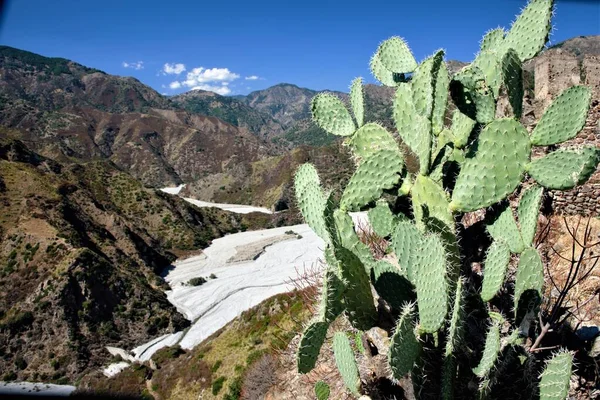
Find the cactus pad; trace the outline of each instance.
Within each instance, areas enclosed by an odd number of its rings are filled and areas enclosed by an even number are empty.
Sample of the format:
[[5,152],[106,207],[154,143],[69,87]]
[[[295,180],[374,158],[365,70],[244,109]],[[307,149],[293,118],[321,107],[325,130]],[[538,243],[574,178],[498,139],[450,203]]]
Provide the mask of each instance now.
[[413,74],[411,82],[412,89],[413,103],[416,111],[423,117],[430,119],[433,111],[434,95],[435,83],[438,72],[443,61],[444,51],[440,49],[437,53],[423,61],[417,68]]
[[309,373],[314,367],[326,336],[329,323],[318,321],[310,324],[303,333],[299,346],[297,356],[297,364],[298,372],[303,373]]
[[335,256],[339,263],[341,270],[341,275],[346,287],[344,295],[344,300],[346,308],[346,315],[353,326],[361,330],[367,330],[371,328],[375,322],[377,316],[371,291],[370,280],[364,266],[358,257],[348,250],[344,248],[335,249]]
[[337,265],[328,267],[323,277],[323,283],[321,291],[321,302],[319,310],[319,319],[329,323],[333,322],[343,311],[342,299],[345,288],[343,283],[336,273]]
[[526,248],[520,256],[515,282],[514,297],[514,303],[515,311],[518,311],[520,305],[521,297],[528,291],[535,292],[534,296],[541,300],[541,293],[544,282],[544,271],[542,262],[539,254],[537,250],[533,248]]
[[408,278],[410,282],[415,283],[414,277],[418,254],[416,250],[420,247],[423,236],[414,224],[408,221],[400,221],[397,225],[392,239],[392,243],[394,251],[397,257],[400,268]]
[[515,190],[522,178],[529,159],[530,145],[526,129],[518,122],[511,119],[498,119],[486,126],[480,134],[475,145],[475,154],[469,154],[458,176],[453,194],[451,205],[452,209],[463,211],[472,211],[489,206],[503,199]]
[[408,302],[415,300],[415,294],[412,286],[406,277],[402,275],[399,269],[386,261],[380,260],[375,262],[372,271],[372,277],[373,285],[380,296],[390,304],[390,306],[398,310]]
[[[448,295],[449,289],[446,280],[446,252],[441,238],[436,235],[432,234],[425,237],[417,248],[417,262],[415,265],[413,276],[417,294],[417,298],[420,322],[420,329],[425,332],[434,333],[440,329],[444,321],[448,308]],[[416,251],[413,247],[412,252]]]
[[454,142],[455,148],[464,148],[467,144],[471,133],[477,122],[466,115],[460,112],[460,110],[455,110],[452,117],[452,132],[455,138]]
[[342,101],[332,94],[326,93],[320,93],[313,98],[311,105],[313,120],[328,133],[341,136],[348,136],[353,134],[356,129],[356,127],[349,112]]
[[573,354],[567,351],[560,351],[553,356],[547,363],[545,368],[541,375],[541,379],[539,384],[540,400],[563,400],[567,398],[569,392],[571,375],[573,363]]
[[532,161],[529,165],[527,169],[529,173],[538,183],[547,188],[552,189],[559,189],[563,190],[571,188],[586,181],[593,173],[597,167],[600,151],[594,147],[589,146],[575,149],[560,149],[549,154],[543,157]]
[[415,329],[413,321],[414,309],[414,304],[409,304],[404,307],[397,323],[395,331],[391,339],[388,356],[389,365],[391,366],[392,376],[396,379],[401,379],[412,370],[416,360],[421,351],[421,345],[415,335]]
[[356,131],[356,133],[352,136],[348,142],[355,156],[361,159],[367,158],[373,155],[380,150],[393,150],[400,152],[397,142],[387,129],[376,123],[367,123]]
[[326,242],[329,240],[329,234],[325,226],[324,213],[327,199],[320,186],[318,176],[313,166],[309,164],[305,164],[298,168],[295,178],[295,188],[298,205],[307,224]]
[[359,128],[364,124],[364,102],[363,95],[362,78],[356,78],[352,83],[350,93],[350,100],[355,119]]
[[502,81],[502,66],[497,52],[492,50],[487,50],[479,53],[476,58],[472,63],[473,67],[479,68],[484,74],[487,85],[491,88],[494,98],[498,98],[500,88]]
[[366,270],[370,273],[370,269],[374,261],[374,259],[370,250],[365,244],[360,241],[354,229],[353,221],[349,215],[338,209],[334,211],[333,218],[335,223],[336,235],[339,239],[338,244],[355,254],[365,266]]
[[526,190],[521,197],[518,208],[518,214],[521,236],[525,245],[527,246],[531,246],[536,233],[539,210],[543,193],[543,188],[537,185],[534,185]]
[[463,280],[459,279],[457,283],[454,301],[447,338],[445,352],[445,357],[451,357],[462,333],[462,327],[464,315],[464,298],[465,294],[463,289],[464,285]]
[[431,128],[430,121],[426,118],[417,113],[412,98],[412,90],[410,84],[400,84],[396,90],[393,106],[393,116],[398,133],[404,142],[417,156],[419,160],[421,174],[425,174],[428,172],[431,150],[432,137],[430,132]]
[[515,49],[522,62],[532,58],[539,52],[540,52],[547,41],[551,26],[550,21],[552,16],[554,0],[531,0],[527,6],[518,17],[507,34],[503,42],[506,49],[511,48]]
[[481,41],[480,52],[499,49],[501,46],[504,38],[505,32],[502,28],[499,28],[488,31]]
[[358,369],[352,348],[349,340],[345,333],[341,332],[334,333],[333,344],[333,348],[336,365],[346,386],[350,391],[358,397],[359,393],[360,381]]
[[450,89],[452,97],[459,110],[471,118],[476,120],[481,123],[489,123],[495,118],[495,102],[492,89],[486,81],[486,76],[482,70],[475,66],[470,65],[457,73],[453,78],[450,85]]
[[401,37],[391,37],[380,44],[376,54],[384,68],[394,73],[400,74],[413,72],[417,67],[417,63],[413,55],[406,42]]
[[380,150],[366,159],[360,164],[347,185],[342,196],[340,203],[341,208],[351,211],[357,211],[363,206],[380,197],[384,189],[389,189],[396,185],[400,179],[400,174],[403,170],[404,164],[402,157],[397,151],[391,150]]
[[551,145],[561,143],[576,136],[585,124],[589,108],[591,96],[591,90],[584,86],[574,86],[563,91],[551,104],[545,111],[541,119],[531,134],[531,142],[535,145]]
[[501,61],[503,83],[508,95],[509,102],[513,110],[513,114],[517,120],[521,118],[524,92],[523,86],[522,69],[521,62],[517,53],[512,49],[508,49]]
[[492,223],[487,228],[489,235],[496,241],[503,241],[508,245],[511,252],[516,253],[522,252],[525,246],[520,232],[518,228],[511,208],[506,204],[504,208]]
[[398,220],[396,216],[391,211],[386,200],[381,199],[377,201],[376,206],[368,211],[368,218],[375,233],[384,238],[392,235]]
[[441,221],[447,226],[453,228],[454,224],[454,220],[452,215],[449,210],[449,204],[447,195],[442,186],[438,184],[426,176],[418,175],[413,186],[412,191],[413,211],[417,226],[423,225],[424,216],[424,212],[423,208],[426,207],[428,213],[427,217],[435,218]]
[[501,348],[500,337],[500,327],[498,322],[494,322],[487,332],[485,345],[482,357],[478,366],[473,369],[473,373],[480,378],[487,376],[497,359]]
[[371,59],[370,64],[370,69],[374,77],[380,82],[384,85],[392,87],[396,86],[400,83],[396,81],[394,73],[386,68],[381,62],[379,54],[376,52]]
[[483,280],[481,294],[482,301],[490,301],[500,289],[502,285],[510,259],[510,250],[507,244],[503,241],[494,241],[489,248],[485,258]]
[[435,75],[433,106],[431,118],[432,126],[432,132],[437,136],[444,128],[444,120],[448,102],[448,93],[450,81],[450,78],[446,63],[444,61],[442,57],[439,61],[439,66]]
[[330,395],[330,388],[328,384],[322,381],[318,381],[315,385],[314,389],[317,400],[328,400]]

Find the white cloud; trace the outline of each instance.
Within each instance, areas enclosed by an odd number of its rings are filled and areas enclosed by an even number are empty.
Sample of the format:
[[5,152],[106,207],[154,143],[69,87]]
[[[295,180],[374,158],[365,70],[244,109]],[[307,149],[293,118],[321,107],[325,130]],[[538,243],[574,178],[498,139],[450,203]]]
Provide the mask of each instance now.
[[144,68],[143,61],[139,61],[135,62],[127,63],[129,62],[123,62],[122,65],[125,68],[131,68],[137,70],[145,69]]
[[187,70],[184,64],[180,63],[175,63],[171,64],[169,63],[165,63],[163,67],[163,73],[166,74],[174,74],[178,75]]
[[255,75],[253,75],[245,77],[245,80],[256,80],[260,79],[259,77]]
[[172,89],[179,89],[181,87],[181,83],[177,81],[176,81],[169,83],[169,87]]
[[226,86],[222,86],[206,84],[201,84],[191,88],[193,89],[191,90],[202,90],[214,92],[221,95],[227,95],[231,93],[231,89],[230,88]]
[[238,79],[240,75],[232,72],[227,68],[216,68],[206,69],[202,67],[198,67],[193,69],[187,73],[186,79],[183,83],[184,85],[192,87],[202,83],[217,82],[229,82]]

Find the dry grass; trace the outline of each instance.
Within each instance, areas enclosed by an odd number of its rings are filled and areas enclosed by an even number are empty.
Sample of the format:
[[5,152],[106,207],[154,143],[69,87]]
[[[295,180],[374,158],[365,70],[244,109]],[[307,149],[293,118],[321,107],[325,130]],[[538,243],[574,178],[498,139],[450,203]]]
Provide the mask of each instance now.
[[369,247],[373,255],[377,260],[382,259],[386,255],[386,251],[389,246],[389,242],[375,233],[369,224],[363,220],[359,220],[355,227],[358,237],[361,242]]
[[[549,222],[546,248],[542,247],[547,256],[545,307],[547,311],[558,300],[561,293],[570,280],[574,283],[571,289],[564,294],[564,306],[569,307],[571,324],[575,327],[585,324],[600,325],[600,315],[598,311],[600,307],[600,263],[597,258],[600,253],[600,219],[594,218],[586,219],[576,216],[568,217],[552,217]],[[581,258],[584,247],[585,251]]]

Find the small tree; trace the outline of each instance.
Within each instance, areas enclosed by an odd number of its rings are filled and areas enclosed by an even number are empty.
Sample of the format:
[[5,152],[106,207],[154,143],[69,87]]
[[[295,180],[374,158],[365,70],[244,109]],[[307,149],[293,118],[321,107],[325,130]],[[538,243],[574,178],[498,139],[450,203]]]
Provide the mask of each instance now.
[[[591,97],[590,89],[579,85],[566,90],[548,107],[536,128],[530,134],[520,122],[523,97],[522,63],[536,55],[547,41],[553,9],[553,0],[532,0],[507,32],[499,28],[486,33],[475,61],[450,78],[441,49],[418,65],[404,40],[394,36],[380,44],[370,64],[374,76],[384,85],[394,87],[393,116],[398,135],[418,160],[416,171],[406,171],[403,152],[394,136],[378,123],[365,123],[361,78],[354,80],[351,87],[350,100],[354,118],[338,98],[330,94],[318,94],[312,101],[313,120],[327,132],[344,137],[354,156],[358,167],[339,199],[322,189],[316,169],[308,163],[296,170],[295,189],[299,207],[307,223],[326,243],[325,257],[327,261],[319,313],[302,335],[297,356],[298,371],[306,373],[313,369],[331,323],[343,313],[355,329],[363,331],[378,326],[385,328],[385,320],[396,321],[388,353],[389,371],[397,381],[409,374],[417,398],[470,398],[479,397],[563,399],[567,396],[573,360],[571,352],[561,350],[550,357],[539,379],[540,361],[524,345],[539,335],[538,315],[544,281],[543,261],[533,244],[544,189],[565,190],[587,181],[599,162],[598,148],[582,147],[556,150],[532,160],[532,146],[553,146],[575,137],[584,125]],[[337,366],[348,389],[358,397],[362,390],[355,356],[346,334],[338,331],[332,341]],[[390,241],[394,256],[377,260],[369,248],[359,240],[348,212],[367,210],[374,232]],[[477,235],[459,223],[466,213],[484,209],[487,235]],[[509,197],[518,195],[521,183],[527,175],[535,182],[520,193],[516,214],[508,203]],[[498,99],[507,97],[511,116],[497,118]],[[471,271],[471,263],[482,257],[483,280]],[[518,259],[515,278],[508,276],[510,261]],[[448,92],[455,107],[447,124]],[[371,285],[382,300],[375,306]],[[410,211],[402,213],[401,203],[409,203]]]

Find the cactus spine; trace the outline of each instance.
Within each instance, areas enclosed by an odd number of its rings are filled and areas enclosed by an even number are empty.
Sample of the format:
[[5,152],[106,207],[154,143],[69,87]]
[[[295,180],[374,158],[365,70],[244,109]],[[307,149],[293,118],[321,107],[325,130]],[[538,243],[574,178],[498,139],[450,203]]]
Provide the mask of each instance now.
[[[326,242],[325,256],[327,264],[320,312],[301,338],[298,354],[298,369],[305,373],[313,368],[330,324],[342,314],[361,332],[378,324],[384,314],[396,319],[388,359],[393,378],[400,379],[410,371],[417,396],[430,391],[437,397],[454,399],[458,375],[480,385],[479,395],[486,396],[497,386],[495,367],[506,371],[529,332],[520,331],[520,322],[525,315],[535,322],[544,283],[542,259],[533,245],[544,189],[568,189],[586,181],[600,163],[600,150],[589,147],[556,150],[540,158],[532,157],[532,146],[556,145],[572,138],[582,129],[590,105],[590,90],[579,86],[564,91],[548,108],[531,135],[520,122],[523,94],[522,63],[536,55],[547,41],[553,9],[553,0],[531,0],[509,30],[496,29],[486,33],[475,61],[450,78],[441,50],[417,64],[405,40],[395,36],[381,43],[370,62],[371,72],[381,83],[394,88],[392,114],[397,134],[404,146],[383,126],[366,120],[361,78],[353,81],[350,92],[351,113],[342,101],[330,94],[319,94],[312,102],[313,120],[327,132],[341,137],[354,156],[357,168],[340,197],[323,189],[314,166],[302,165],[296,174],[295,187],[299,207],[307,223]],[[469,234],[457,223],[464,213],[489,208],[483,221],[492,240],[483,260],[483,280],[473,279],[466,246],[471,246]],[[550,361],[539,382],[541,399],[562,398],[571,373],[572,355],[561,352]],[[349,211],[367,210],[375,233],[392,241],[390,259],[378,260],[356,234]],[[358,397],[360,382],[354,353],[346,335],[338,331],[332,340],[336,363],[347,388]],[[507,199],[517,191],[527,173],[536,183],[522,192],[517,211],[511,208]],[[468,335],[459,334],[467,326],[486,339],[483,348],[473,351]],[[498,100],[506,94],[513,115],[496,119]],[[418,171],[408,170],[404,164],[405,148],[418,158]],[[448,110],[448,92],[456,106],[449,125],[444,119]],[[508,308],[495,297],[513,295],[513,306]],[[397,211],[397,204],[411,204],[412,210],[405,215]],[[441,373],[431,373],[438,365],[430,360],[443,360]],[[507,273],[509,266],[517,266],[516,276]],[[475,325],[468,322],[475,314],[481,319]],[[372,293],[373,287],[379,299],[377,308]],[[429,381],[432,376],[440,376],[439,382]],[[473,360],[473,354],[481,354],[480,360]]]

